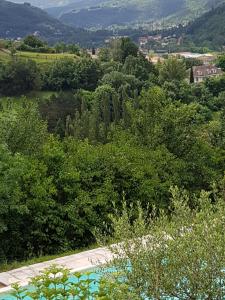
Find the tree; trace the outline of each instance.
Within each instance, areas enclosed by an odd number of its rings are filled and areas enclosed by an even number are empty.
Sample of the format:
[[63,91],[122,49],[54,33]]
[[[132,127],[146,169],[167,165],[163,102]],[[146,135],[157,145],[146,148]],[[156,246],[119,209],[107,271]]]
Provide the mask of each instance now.
[[66,44],[64,42],[60,42],[55,45],[55,49],[57,53],[62,53],[66,52],[67,48]]
[[205,82],[205,85],[207,89],[211,92],[213,96],[218,96],[221,92],[225,91],[225,77],[223,74],[223,76],[212,78],[207,78]]
[[133,75],[128,75],[121,72],[115,71],[113,71],[109,73],[104,75],[101,81],[102,84],[107,84],[112,86],[115,90],[119,91],[120,88],[124,86],[129,86],[130,94],[132,94],[131,92],[135,90],[138,90],[138,92],[141,88],[141,82]]
[[217,64],[216,62],[217,67],[221,68],[224,72],[225,70],[225,55],[223,54],[224,55],[220,55],[217,60]]
[[3,109],[0,113],[0,142],[6,145],[9,150],[13,153],[22,153],[28,155],[38,154],[46,140],[48,136],[46,123],[41,119],[35,104],[25,99],[21,105],[16,109],[7,108]]
[[163,112],[163,108],[166,103],[165,92],[160,88],[156,86],[147,90],[143,90],[138,100],[138,108],[130,107],[129,111],[131,115],[131,128],[134,135],[140,140],[141,144],[147,145],[149,147],[154,149],[160,142],[162,138],[163,134],[162,127]]
[[33,35],[28,35],[28,36],[24,38],[23,43],[28,46],[32,48],[38,48],[45,47],[46,45],[46,43],[42,41],[42,40],[37,37]]
[[99,64],[97,61],[90,58],[83,58],[78,60],[77,59],[76,65],[78,77],[79,88],[94,91],[102,75],[101,69]]
[[56,61],[53,64],[49,65],[49,66],[44,75],[43,81],[44,83],[44,87],[48,89],[59,91],[62,90],[76,89],[79,87],[78,82],[79,81],[77,71],[77,66],[76,62],[72,59],[68,58],[64,58]]
[[175,59],[177,58],[172,58],[167,59],[162,65],[159,71],[159,77],[161,82],[163,83],[166,81],[181,81],[185,79],[186,75],[186,68],[184,62],[181,60]]
[[98,54],[98,57],[101,62],[109,62],[110,60],[110,49],[108,48],[101,48]]
[[[61,92],[57,95],[52,95],[48,101],[46,101],[39,103],[39,108],[42,118],[47,121],[48,127],[48,131],[52,133],[58,134],[62,137],[64,137],[65,133],[66,120],[68,116],[73,117],[76,112],[81,110],[81,101],[82,101],[81,97],[79,97],[78,93],[75,94],[67,92],[68,93],[62,92]],[[59,126],[59,122],[60,124],[62,126]]]
[[150,62],[145,59],[142,55],[140,55],[137,57],[136,57],[129,55],[125,60],[123,67],[123,69],[122,69],[125,74],[133,75],[137,78],[141,80],[148,80],[151,73],[155,74],[156,72],[154,65]]
[[138,46],[133,42],[132,42],[130,38],[120,38],[122,39],[117,39],[112,41],[111,44],[112,58],[116,61],[118,61],[124,63],[125,59],[130,55],[131,55],[136,57],[138,53]]
[[17,95],[28,92],[35,89],[39,89],[41,84],[40,77],[40,73],[38,68],[35,62],[31,60],[24,61],[22,60],[13,60],[8,63],[4,64],[0,64],[0,94],[8,96]]
[[[51,212],[54,213],[52,198],[55,192],[51,177],[47,176],[47,170],[44,164],[36,158],[18,153],[12,154],[6,147],[1,145],[0,148],[0,208],[0,239],[1,243],[0,256],[0,263],[9,262],[16,260],[23,260],[32,257],[41,255],[45,253],[46,249],[50,250],[50,246],[55,238],[54,236],[53,221],[50,226]],[[47,238],[49,229],[52,233],[52,238]]]
[[63,90],[80,89],[80,88],[89,90],[93,90],[96,88],[98,81],[101,77],[101,70],[99,64],[95,61],[90,58],[81,58],[76,60],[69,58],[65,58],[54,62],[52,65],[50,65],[44,75],[43,81],[45,82],[45,88],[54,90],[58,91]]

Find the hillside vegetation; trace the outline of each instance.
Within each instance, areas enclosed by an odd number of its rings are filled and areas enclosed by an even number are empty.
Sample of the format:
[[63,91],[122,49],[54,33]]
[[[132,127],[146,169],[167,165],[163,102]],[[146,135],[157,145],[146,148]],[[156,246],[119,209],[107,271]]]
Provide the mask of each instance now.
[[28,4],[17,4],[2,0],[0,0],[0,36],[9,38],[18,37],[33,33],[36,31],[39,31],[41,35],[46,36],[52,35],[53,39],[66,33],[67,27],[48,15],[47,13],[40,9],[32,6]]
[[[25,59],[23,60],[31,59],[35,61],[36,63],[41,64],[48,64],[57,60],[64,58],[73,58],[77,57],[73,54],[65,53],[56,53],[52,54],[46,53],[38,53],[21,51],[17,51],[15,55],[16,58],[19,59]],[[10,52],[2,49],[0,49],[0,62],[7,62],[11,60],[11,57]]]
[[63,24],[58,20],[50,16],[44,11],[39,8],[31,6],[27,3],[22,4],[18,4],[3,0],[0,0],[0,38],[13,38],[23,37],[30,34],[37,33],[43,38],[48,41],[52,43],[59,41],[78,43],[85,45],[104,40],[104,34],[108,33],[93,34],[82,29],[75,29]]
[[[155,66],[138,52],[138,47],[127,38],[111,41],[110,47],[100,50],[98,59],[93,60],[90,56],[81,54],[78,59],[64,58],[56,60],[42,68],[33,60],[16,58],[12,55],[11,60],[0,63],[0,237],[0,265],[46,255],[51,255],[89,246],[96,242],[95,236],[96,228],[101,232],[106,228],[110,230],[111,223],[109,216],[122,209],[124,198],[135,210],[139,204],[146,212],[164,209],[166,214],[171,208],[170,187],[175,186],[189,191],[191,208],[198,207],[197,199],[203,189],[209,191],[214,187],[209,199],[216,201],[215,191],[224,193],[225,106],[224,97],[225,92],[224,77],[210,79],[198,85],[187,83],[186,77],[187,65],[181,60],[170,58],[163,63]],[[46,94],[30,98],[37,92]]]
[[[224,299],[224,240],[225,128],[225,76],[214,77],[198,84],[187,83],[188,61],[170,57],[160,64],[154,65],[139,52],[137,46],[129,38],[113,39],[108,48],[101,48],[95,60],[81,50],[77,59],[63,57],[47,64],[43,69],[33,60],[16,57],[11,44],[10,51],[11,59],[0,64],[0,269],[7,264],[47,255],[54,255],[86,247],[90,247],[97,242],[96,233],[105,233],[105,241],[109,244],[124,241],[125,252],[119,250],[121,260],[113,260],[113,266],[120,270],[116,288],[106,290],[107,300],[131,300],[151,299],[154,294],[158,300],[166,295],[175,296],[181,300],[190,299]],[[44,298],[61,299],[62,286],[57,275],[57,283],[51,292],[52,271],[48,272],[51,276],[45,283],[39,276],[37,293],[31,295],[31,299],[40,299],[38,292]],[[30,35],[23,40],[23,47],[28,46],[36,51],[42,49],[43,42]],[[68,281],[63,275],[65,286],[63,299],[70,299]],[[56,45],[54,51],[62,51],[66,45]],[[119,298],[110,295],[115,291],[123,292]],[[135,237],[146,237],[144,245],[141,241]],[[127,273],[127,257],[131,267]],[[17,294],[17,299],[24,298],[24,289],[22,296]],[[73,297],[77,291],[77,287],[72,289]],[[86,288],[82,280],[82,294]],[[45,49],[54,49],[45,43]],[[94,294],[92,299],[101,299]],[[30,56],[40,54],[30,52]],[[79,299],[88,299],[87,295]],[[125,285],[122,280],[127,277]],[[225,61],[223,56],[220,63]]]
[[225,4],[224,4],[206,13],[199,18],[194,21],[191,25],[187,27],[187,35],[189,39],[199,46],[205,46],[209,48],[214,48],[218,49],[225,45]]
[[[175,20],[187,20],[192,19],[197,16],[210,9],[215,4],[215,0],[198,0],[194,1],[190,0],[140,0],[142,1],[134,0],[117,1],[109,0],[96,0],[94,1],[82,1],[85,3],[80,2],[63,7],[59,7],[56,9],[50,8],[49,12],[60,19],[64,23],[78,27],[96,27],[116,25],[125,25],[133,23],[139,23],[159,20],[163,18],[171,18]],[[224,1],[222,0],[218,0],[215,5]]]

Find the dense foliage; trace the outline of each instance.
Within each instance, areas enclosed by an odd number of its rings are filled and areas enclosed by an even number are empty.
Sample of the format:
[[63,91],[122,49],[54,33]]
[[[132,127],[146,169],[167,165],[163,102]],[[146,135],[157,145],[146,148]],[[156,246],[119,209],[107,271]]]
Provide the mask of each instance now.
[[225,42],[224,38],[225,30],[225,3],[215,8],[204,14],[196,20],[186,28],[187,34],[187,38],[189,39],[198,46],[205,47],[216,50],[222,50]]
[[[152,207],[168,209],[170,204],[169,189],[171,185],[176,185],[198,195],[202,189],[209,190],[214,182],[220,188],[222,184],[224,173],[225,118],[224,77],[208,80],[200,85],[190,84],[185,80],[185,64],[179,61],[169,60],[164,64],[154,65],[137,52],[136,46],[127,39],[113,43],[113,47],[102,50],[102,55],[96,61],[85,55],[71,60],[67,59],[58,60],[40,67],[33,62],[16,60],[14,56],[10,63],[0,63],[0,87],[1,99],[0,122],[0,259],[1,263],[48,254],[52,254],[85,246],[95,241],[93,233],[96,227],[100,229],[106,224],[111,225],[109,215],[115,208],[120,209],[124,198],[134,206],[139,201],[142,207],[151,210]],[[48,99],[39,99],[27,100],[22,97],[11,100],[2,96],[21,95],[38,88],[43,90],[50,89],[54,92]],[[190,207],[195,206],[195,202],[190,199]]]

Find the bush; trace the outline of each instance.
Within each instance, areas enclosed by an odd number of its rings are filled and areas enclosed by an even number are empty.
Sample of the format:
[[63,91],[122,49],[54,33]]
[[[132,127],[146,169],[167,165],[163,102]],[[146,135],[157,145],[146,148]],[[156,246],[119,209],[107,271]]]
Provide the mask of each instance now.
[[0,62],[0,95],[4,95],[8,96],[19,95],[35,89],[39,88],[41,83],[40,80],[40,75],[39,70],[35,61],[29,60],[25,61],[23,60],[19,60],[15,61],[13,60],[8,63],[4,64]]
[[[210,198],[214,195],[203,191],[198,199],[195,199],[197,209],[191,210],[188,205],[190,199],[186,192],[171,188],[172,198],[171,214],[167,215],[162,211],[159,216],[153,211],[152,218],[146,217],[146,213],[141,208],[137,214],[137,209],[129,210],[125,206],[122,214],[117,218],[112,218],[114,226],[114,237],[113,242],[120,242],[119,246],[110,248],[116,258],[111,263],[120,275],[114,275],[114,284],[118,284],[119,290],[121,274],[123,277],[123,283],[127,285],[132,292],[140,299],[162,299],[165,297],[182,300],[187,299],[224,299],[225,295],[224,282],[225,284],[225,273],[224,269],[225,265],[225,234],[224,230],[225,226],[225,205],[223,199],[215,199],[216,203],[212,204]],[[129,298],[124,294],[124,300]],[[116,299],[113,295],[110,299]]]

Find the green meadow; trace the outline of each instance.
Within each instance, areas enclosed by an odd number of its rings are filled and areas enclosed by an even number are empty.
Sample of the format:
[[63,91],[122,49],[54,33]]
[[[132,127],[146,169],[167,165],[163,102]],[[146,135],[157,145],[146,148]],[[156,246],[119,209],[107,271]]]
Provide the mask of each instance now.
[[[50,63],[56,60],[68,57],[69,58],[76,58],[78,57],[74,54],[66,53],[37,53],[33,52],[17,51],[15,55],[15,57],[25,59],[31,59],[35,61],[39,64],[43,64]],[[7,61],[11,59],[11,57],[10,52],[4,49],[0,49],[0,61]]]

